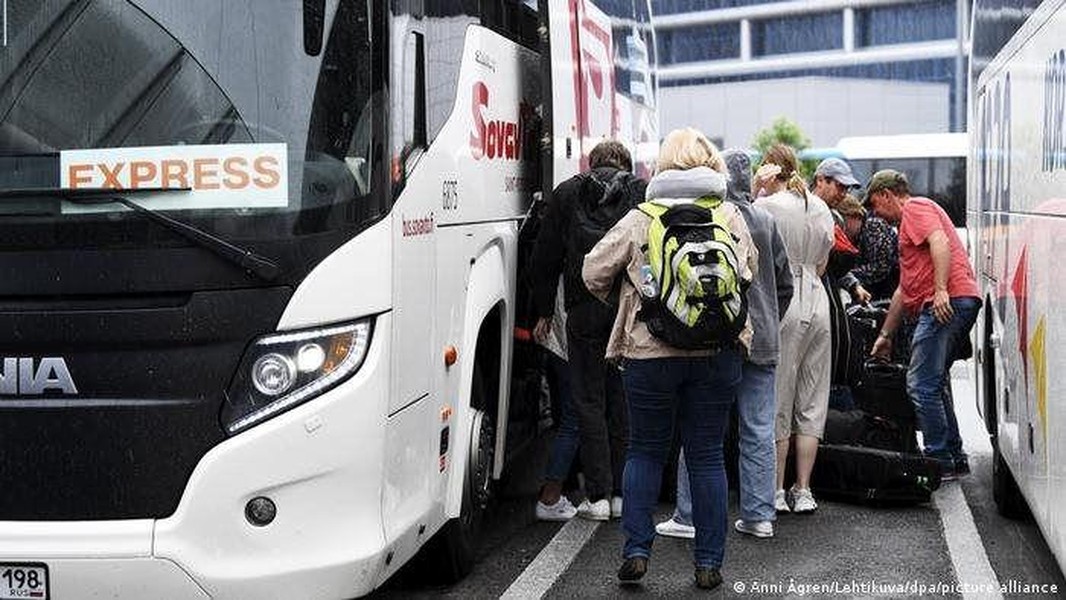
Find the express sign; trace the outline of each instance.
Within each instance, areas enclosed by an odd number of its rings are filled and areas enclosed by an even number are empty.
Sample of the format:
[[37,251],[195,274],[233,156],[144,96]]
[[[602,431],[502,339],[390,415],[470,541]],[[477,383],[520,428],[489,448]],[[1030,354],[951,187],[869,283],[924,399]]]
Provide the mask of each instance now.
[[162,195],[149,201],[153,208],[172,209],[269,207],[286,206],[288,201],[287,157],[285,144],[236,144],[232,145],[197,145],[69,150],[60,153],[60,186],[72,189],[89,189],[190,188],[190,193],[177,195]]

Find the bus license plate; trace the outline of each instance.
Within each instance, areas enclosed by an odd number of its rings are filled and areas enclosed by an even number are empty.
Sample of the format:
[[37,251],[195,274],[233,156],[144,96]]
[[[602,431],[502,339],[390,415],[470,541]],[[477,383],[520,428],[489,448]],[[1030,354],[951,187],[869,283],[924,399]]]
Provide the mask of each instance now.
[[48,583],[48,569],[46,565],[39,563],[0,563],[0,600],[28,599],[41,600],[48,600],[49,596]]

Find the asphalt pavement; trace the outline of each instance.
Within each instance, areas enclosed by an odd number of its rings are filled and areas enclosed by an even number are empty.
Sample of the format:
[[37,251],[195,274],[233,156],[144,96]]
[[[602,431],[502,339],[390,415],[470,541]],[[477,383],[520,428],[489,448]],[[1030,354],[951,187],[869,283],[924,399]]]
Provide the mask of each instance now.
[[[725,585],[711,593],[696,589],[693,582],[690,540],[657,538],[647,575],[639,586],[621,587],[615,579],[623,540],[619,522],[558,524],[536,522],[532,510],[549,440],[545,439],[520,460],[499,488],[500,493],[488,516],[486,536],[475,571],[456,586],[428,586],[417,571],[404,570],[373,598],[499,598],[510,591],[510,597],[581,598],[655,597],[844,598],[932,596],[943,598],[1033,598],[1018,591],[1025,585],[1056,585],[1054,596],[1066,595],[1066,581],[1033,521],[1012,521],[998,515],[991,494],[991,448],[973,402],[972,362],[964,362],[952,371],[961,432],[971,459],[972,474],[937,491],[931,504],[899,508],[879,508],[821,500],[818,512],[811,515],[781,515],[773,539],[756,539],[729,531],[723,570]],[[730,494],[730,524],[737,516],[736,495]],[[660,504],[658,518],[666,519],[673,507]],[[1007,593],[989,593],[985,586],[1001,586]]]

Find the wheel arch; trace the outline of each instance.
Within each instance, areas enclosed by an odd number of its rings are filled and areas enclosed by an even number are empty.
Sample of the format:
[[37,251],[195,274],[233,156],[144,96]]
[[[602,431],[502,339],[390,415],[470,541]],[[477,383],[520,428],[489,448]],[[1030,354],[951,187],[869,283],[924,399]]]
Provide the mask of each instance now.
[[[461,369],[460,399],[456,407],[456,428],[452,464],[456,467],[450,480],[446,506],[447,517],[455,517],[460,513],[463,490],[463,472],[466,468],[469,452],[471,414],[473,410],[480,410],[493,419],[496,432],[493,477],[498,478],[501,471],[506,437],[506,418],[508,403],[510,361],[505,359],[511,352],[513,321],[513,305],[508,299],[513,297],[513,277],[509,277],[504,240],[497,239],[485,245],[477,258],[471,260],[464,311],[463,340],[459,353],[459,365]],[[473,398],[475,371],[481,377],[486,396],[482,399]]]

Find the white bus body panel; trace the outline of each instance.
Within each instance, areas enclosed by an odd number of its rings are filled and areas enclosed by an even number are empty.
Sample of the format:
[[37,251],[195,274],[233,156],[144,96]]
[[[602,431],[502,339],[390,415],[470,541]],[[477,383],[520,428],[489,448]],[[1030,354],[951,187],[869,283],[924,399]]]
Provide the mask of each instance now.
[[852,136],[840,138],[836,147],[845,160],[874,159],[925,158],[948,157],[965,157],[968,149],[968,133],[927,133],[872,136]]
[[278,324],[279,332],[350,320],[356,317],[380,313],[390,308],[392,301],[392,232],[390,219],[384,219],[356,236],[323,260],[304,280],[296,290]]
[[[615,22],[591,0],[549,0],[549,26],[552,33],[551,46],[552,115],[553,123],[553,178],[556,185],[587,167],[588,154],[597,143],[609,137],[624,143],[633,154],[635,172],[642,177],[650,177],[656,160],[660,135],[657,116],[658,89],[652,74],[648,46],[654,46],[654,35],[649,29],[640,31],[650,42],[638,36],[636,30],[642,26],[631,22]],[[647,106],[619,91],[615,77],[615,66],[642,73],[644,79],[626,93],[644,98]],[[630,60],[624,64],[616,58],[615,45],[620,42],[632,44]],[[621,40],[615,38],[618,31],[630,32]],[[645,0],[635,0],[639,5]]]
[[[1066,159],[1060,157],[1057,167],[1048,164],[1049,153],[1063,152],[1061,99],[1066,91],[1059,87],[1057,112],[1048,83],[1051,59],[1063,52],[1066,29],[1066,1],[1049,0],[1040,7],[983,73],[972,95],[973,115],[971,122],[973,150],[969,160],[969,228],[976,243],[974,262],[986,304],[975,330],[980,364],[992,364],[997,445],[1060,565],[1066,570],[1066,512],[1061,501],[1066,492],[1066,362],[1066,296],[1061,285],[1066,276]],[[986,414],[983,394],[990,381],[978,364],[978,407]],[[1059,62],[1059,86],[1063,85],[1066,64]]]

